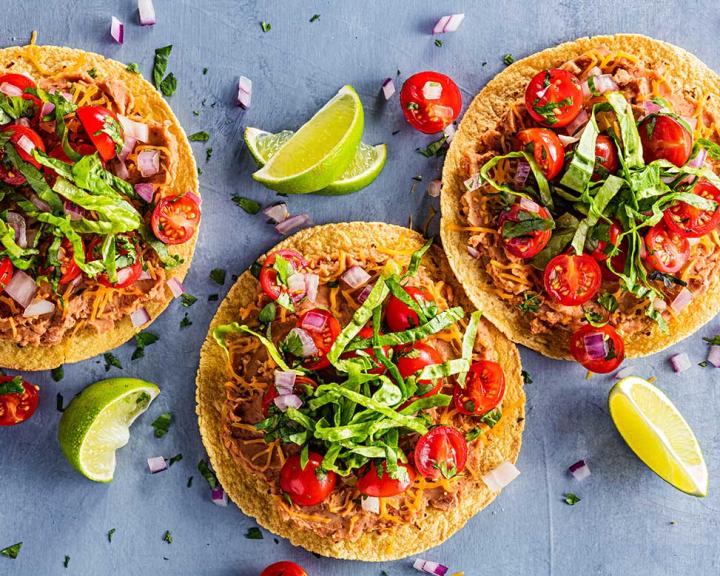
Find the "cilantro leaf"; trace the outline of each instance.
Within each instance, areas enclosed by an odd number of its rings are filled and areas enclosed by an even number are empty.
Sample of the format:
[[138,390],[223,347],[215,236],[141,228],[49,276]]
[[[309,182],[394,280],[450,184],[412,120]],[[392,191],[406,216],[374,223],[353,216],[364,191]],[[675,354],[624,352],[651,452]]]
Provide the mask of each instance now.
[[440,157],[444,156],[447,151],[447,136],[443,135],[442,137],[435,141],[430,143],[427,147],[423,148],[417,148],[416,151],[422,155],[427,158],[436,157]]
[[206,131],[200,131],[190,135],[189,138],[190,141],[201,142],[205,142],[209,140],[210,136],[208,132]]
[[199,471],[208,483],[210,488],[213,489],[217,488],[219,485],[217,478],[213,471],[210,468],[207,462],[203,459],[198,462],[197,467]]
[[246,538],[249,539],[256,540],[260,540],[264,538],[262,533],[260,529],[257,527],[249,527],[245,535]]
[[315,14],[310,18],[309,22],[315,22],[320,19],[320,14]]
[[184,329],[192,325],[192,320],[191,322],[187,313],[186,313],[180,322],[179,327],[180,325],[180,329]]
[[135,74],[139,74],[140,73],[139,66],[137,63],[128,63],[126,67],[127,71]]
[[219,268],[214,268],[210,273],[209,277],[212,281],[221,286],[225,284],[226,274],[226,270]]
[[163,541],[167,542],[168,544],[172,544],[173,542],[173,540],[171,532],[168,530],[166,530],[163,537]]
[[131,360],[135,360],[144,357],[145,347],[151,345],[159,340],[159,336],[154,333],[148,331],[144,331],[135,335],[136,350],[132,353]]
[[21,376],[16,376],[12,378],[12,379],[2,383],[0,383],[0,395],[11,394],[20,394],[24,392],[23,380]]
[[188,308],[192,306],[198,299],[198,298],[192,295],[187,293],[183,293],[181,296],[181,303],[183,307]]
[[573,506],[582,500],[582,499],[573,493],[569,492],[564,494],[564,496],[563,501],[568,505]]
[[512,54],[511,53],[507,53],[503,55],[502,60],[505,65],[508,66],[514,63],[514,58]]
[[231,198],[233,202],[247,213],[252,215],[256,214],[260,211],[261,205],[256,201],[239,195],[235,195]]
[[170,425],[172,421],[172,415],[169,411],[161,414],[153,421],[151,425],[154,429],[154,434],[156,438],[160,438],[164,437],[167,433],[169,429]]
[[615,312],[618,308],[618,304],[617,300],[614,295],[608,292],[604,292],[597,298],[598,304],[610,312]]
[[17,558],[21,549],[23,542],[18,542],[18,543],[0,550],[0,555],[13,559]]
[[270,31],[272,27],[270,23],[265,21],[262,21],[260,25],[263,32],[264,33],[266,33]]
[[107,538],[108,542],[112,542],[113,535],[115,534],[116,530],[116,528],[111,528],[107,533]]
[[169,459],[168,464],[168,466],[172,466],[173,464],[182,460],[184,456],[180,453],[181,454],[177,454]]
[[109,352],[104,354],[105,366],[105,371],[109,371],[112,366],[119,369],[123,368],[121,363],[119,359],[112,353]]
[[57,382],[61,381],[64,377],[64,367],[61,365],[51,370],[51,375],[54,381]]
[[177,88],[177,80],[173,73],[171,72],[164,78],[160,84],[159,88],[163,95],[167,97],[172,96],[175,92]]

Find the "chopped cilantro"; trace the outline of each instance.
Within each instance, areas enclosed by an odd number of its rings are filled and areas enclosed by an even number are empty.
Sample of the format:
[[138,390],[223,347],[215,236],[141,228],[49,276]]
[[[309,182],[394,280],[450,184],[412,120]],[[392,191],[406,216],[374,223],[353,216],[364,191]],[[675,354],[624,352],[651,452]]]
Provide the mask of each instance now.
[[573,104],[573,98],[569,96],[557,102],[549,101],[542,105],[539,104],[540,98],[535,98],[532,104],[532,108],[536,113],[544,118],[548,125],[552,125],[557,123],[557,119],[556,112]]
[[502,60],[505,65],[508,66],[514,63],[514,58],[512,54],[511,53],[507,53],[503,55]]
[[69,564],[70,560],[70,556],[66,555],[64,556],[63,567],[66,568],[67,568]]
[[213,154],[213,149],[212,147],[208,147],[206,151],[206,164],[210,160]]
[[603,315],[593,310],[588,308],[589,309],[583,309],[585,320],[592,326],[597,327],[605,326],[608,322]]
[[434,43],[436,47],[442,47],[443,45],[443,41],[440,39],[435,39]]
[[219,299],[219,294],[211,294],[209,295],[208,296],[208,301],[211,302],[218,301]]
[[91,78],[95,79],[97,76],[97,72],[96,68],[93,67],[87,71],[87,73]]
[[144,331],[135,335],[136,349],[131,356],[131,360],[135,360],[144,357],[145,348],[159,340],[159,336],[154,333],[148,331]]
[[108,542],[110,542],[111,544],[113,536],[116,531],[116,528],[112,528],[107,532],[107,536]]
[[582,500],[582,499],[573,493],[569,492],[564,494],[564,496],[563,501],[568,505],[573,506]]
[[258,540],[263,539],[263,535],[259,528],[257,527],[252,527],[247,530],[245,536],[247,539]]
[[421,182],[423,178],[422,179],[422,175],[415,175],[417,176],[413,176],[412,179],[417,182]]
[[210,468],[207,462],[204,459],[199,461],[197,468],[208,483],[211,489],[217,488],[219,484],[217,478],[214,473]]
[[523,379],[524,384],[532,384],[533,380],[528,371],[522,370],[521,372]]
[[276,307],[274,302],[270,302],[264,306],[260,312],[258,318],[261,324],[268,324],[274,321],[276,317]]
[[189,138],[190,141],[199,142],[205,142],[209,140],[210,136],[208,132],[206,131],[200,131],[190,135]]
[[168,462],[168,466],[172,466],[173,464],[182,460],[184,456],[180,453],[170,458]]
[[140,72],[138,64],[133,62],[134,63],[128,63],[126,67],[126,70],[130,72],[135,74],[139,74]]
[[116,367],[114,368],[122,369],[122,365],[117,357],[109,352],[104,354],[105,366],[105,371],[109,371],[111,367]]
[[208,71],[208,68],[206,67],[204,67],[202,71],[203,76],[204,75],[207,75]]
[[192,321],[190,321],[190,320],[187,313],[186,313],[180,322],[179,327],[180,325],[180,329],[184,329],[192,325]]
[[193,481],[194,477],[189,475],[187,483],[187,488],[191,488],[192,486]]
[[604,292],[597,298],[598,304],[610,312],[615,312],[618,308],[618,304],[617,300],[614,295],[608,292]]
[[226,277],[226,270],[219,268],[214,268],[210,273],[209,277],[212,281],[221,286],[224,285]]
[[517,306],[523,314],[532,313],[538,313],[541,303],[541,298],[536,294],[527,292],[523,292],[523,301]]
[[169,411],[161,414],[153,421],[151,425],[154,429],[154,434],[156,438],[160,438],[164,437],[167,433],[169,429],[170,425],[172,421],[172,415]]
[[415,150],[422,155],[427,158],[436,157],[440,157],[444,156],[447,150],[447,136],[443,135],[442,137],[435,141],[431,143],[425,148],[418,148]]
[[51,375],[54,381],[57,382],[61,381],[64,377],[64,367],[61,365],[51,370]]
[[320,19],[320,14],[315,14],[310,18],[309,22],[315,22]]
[[181,303],[183,307],[188,308],[192,306],[198,299],[198,298],[192,295],[187,293],[183,293],[181,296]]
[[171,532],[168,530],[166,530],[163,537],[163,541],[167,542],[168,544],[172,544],[173,542],[173,540]]
[[710,338],[704,337],[703,340],[709,345],[720,345],[720,335],[716,335]]
[[18,543],[0,550],[0,555],[5,556],[12,559],[17,559],[18,555],[23,544],[23,542],[18,542]]
[[199,116],[200,114],[201,113],[197,110],[193,110],[192,113],[195,116]]
[[177,88],[177,80],[173,73],[171,72],[163,79],[159,87],[164,96],[168,97],[172,96],[175,92]]
[[263,32],[266,33],[270,31],[272,26],[271,25],[269,22],[263,21],[262,21],[260,25]]
[[466,441],[469,443],[475,440],[484,433],[484,429],[480,427],[476,427],[466,432],[465,437]]
[[233,202],[247,213],[252,215],[256,214],[260,211],[261,205],[256,201],[239,195],[235,195],[231,198]]
[[708,366],[710,364],[706,361],[702,361],[698,363],[698,366],[704,368]]
[[12,378],[12,379],[2,383],[0,383],[0,395],[9,394],[15,394],[24,392],[23,380],[20,376],[16,376]]
[[57,411],[62,412],[64,411],[64,398],[62,394],[58,392],[56,396],[56,407]]
[[480,419],[481,422],[485,424],[490,428],[492,428],[498,423],[502,416],[502,412],[498,407],[484,414]]

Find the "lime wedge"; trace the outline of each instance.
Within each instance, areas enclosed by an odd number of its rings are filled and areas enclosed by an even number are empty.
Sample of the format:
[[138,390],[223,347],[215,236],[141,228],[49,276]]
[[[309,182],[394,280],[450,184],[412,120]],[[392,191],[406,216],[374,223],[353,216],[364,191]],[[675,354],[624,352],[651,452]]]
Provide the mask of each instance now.
[[60,420],[58,436],[61,449],[68,460],[78,471],[91,480],[98,482],[110,482],[113,478],[116,462],[115,451],[129,442],[129,427],[139,415],[145,412],[160,391],[155,384],[132,378],[114,378],[97,382],[84,389],[66,408]]
[[[351,163],[339,179],[316,193],[324,195],[340,195],[355,192],[371,184],[377,177],[384,167],[387,157],[387,146],[383,144],[372,146],[361,142]],[[295,134],[287,129],[275,134],[251,127],[245,129],[245,140],[248,150],[258,166],[262,166]]]
[[620,434],[634,453],[652,470],[663,479],[681,491],[697,496],[706,496],[708,487],[708,473],[699,444],[689,425],[669,399],[663,392],[642,378],[632,376],[620,380],[612,389],[609,396],[609,408],[612,419]]
[[351,163],[359,145],[363,131],[364,117],[362,104],[353,86],[346,85],[322,108],[290,138],[277,151],[262,168],[253,174],[253,178],[273,190],[284,193],[304,193],[315,192],[324,188],[339,178]]

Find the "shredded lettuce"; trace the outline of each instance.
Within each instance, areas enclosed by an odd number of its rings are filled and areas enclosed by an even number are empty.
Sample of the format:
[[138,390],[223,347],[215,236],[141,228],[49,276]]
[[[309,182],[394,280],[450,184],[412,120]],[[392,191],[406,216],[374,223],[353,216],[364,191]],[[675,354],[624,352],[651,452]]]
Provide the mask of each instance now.
[[489,184],[498,191],[518,196],[531,197],[535,192],[526,187],[524,191],[520,192],[506,184],[497,182],[490,177],[489,173],[501,160],[509,159],[524,158],[529,164],[538,188],[537,194],[543,205],[552,210],[554,208],[554,204],[549,184],[541,169],[537,164],[531,154],[523,151],[519,152],[511,152],[507,154],[494,157],[482,166],[480,173],[481,179]]

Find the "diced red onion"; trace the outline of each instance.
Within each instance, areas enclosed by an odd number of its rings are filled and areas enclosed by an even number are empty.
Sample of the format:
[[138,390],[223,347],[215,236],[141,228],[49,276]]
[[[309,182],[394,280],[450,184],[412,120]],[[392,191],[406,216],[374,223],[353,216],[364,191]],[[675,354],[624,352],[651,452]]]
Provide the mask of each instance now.
[[602,70],[599,67],[595,66],[589,71],[588,76],[598,76],[602,74]]
[[674,299],[670,305],[671,309],[677,314],[681,312],[691,301],[694,295],[684,286]]
[[447,143],[451,143],[455,135],[456,131],[456,124],[452,123],[446,126],[443,130],[443,134],[445,135]]
[[540,206],[536,202],[529,198],[524,197],[520,197],[519,203],[519,207],[524,210],[533,213],[540,213]]
[[110,33],[113,39],[118,43],[123,45],[124,39],[124,25],[119,19],[112,15]]
[[[306,358],[316,355],[318,351],[312,336],[304,329],[296,327],[289,332],[295,334],[299,338],[302,347],[300,353],[301,357]],[[304,321],[302,325],[306,325]]]
[[304,298],[306,290],[305,287],[305,281],[304,274],[296,272],[287,277],[288,290],[294,302],[298,302]]
[[514,179],[514,186],[516,190],[523,190],[530,174],[531,170],[530,164],[524,159],[520,159],[518,162]]
[[559,138],[564,148],[575,143],[579,141],[579,137],[569,136],[562,134],[558,134],[558,138]]
[[426,192],[429,197],[435,198],[440,196],[441,190],[441,181],[437,179],[430,181],[427,187]]
[[248,109],[251,105],[252,95],[252,81],[248,78],[241,75],[238,82],[238,88],[237,101],[238,105],[244,109]]
[[570,466],[568,470],[573,475],[576,480],[581,481],[585,479],[591,475],[589,467],[583,458],[577,462]]
[[55,107],[54,103],[48,102],[44,102],[40,110],[40,114],[42,118],[50,114],[54,111]]
[[449,570],[449,568],[441,564],[435,562],[427,561],[423,559],[416,559],[413,564],[413,566],[416,570],[437,576],[446,576]]
[[635,371],[634,367],[630,366],[625,366],[616,372],[614,376],[615,379],[621,379],[630,376],[634,375]]
[[305,273],[305,287],[306,295],[307,299],[311,302],[315,302],[317,298],[318,291],[319,285],[319,275],[311,273]]
[[372,276],[360,266],[354,265],[344,272],[341,276],[341,280],[352,289],[357,288],[367,283]]
[[138,0],[138,8],[139,18],[140,24],[144,26],[149,25],[154,25],[156,22],[156,16],[155,11],[152,0]]
[[28,246],[30,246],[34,245],[35,238],[38,233],[39,233],[39,229],[31,228],[27,230],[26,234],[26,238]]
[[299,409],[302,405],[302,401],[298,395],[292,394],[287,394],[275,397],[273,401],[277,408],[283,412],[286,412],[288,408]]
[[68,200],[64,200],[64,212],[70,219],[75,221],[84,218],[87,214],[86,210],[79,206]]
[[26,223],[25,219],[21,214],[12,211],[7,211],[7,222],[15,231],[15,243],[22,248],[27,248],[28,244],[27,242]]
[[263,209],[263,213],[275,223],[279,223],[284,221],[289,218],[289,213],[287,205],[285,202],[278,202],[267,207]]
[[464,12],[459,14],[456,14],[444,16],[439,19],[433,28],[432,34],[438,34],[458,31],[457,30],[465,18]]
[[589,120],[589,116],[586,110],[582,109],[580,112],[573,120],[565,129],[566,135],[575,135],[579,130],[581,128],[586,125]]
[[276,370],[274,374],[274,384],[279,395],[283,395],[292,394],[297,374],[295,371],[280,371]]
[[300,326],[304,331],[319,333],[323,331],[327,322],[327,316],[312,310],[304,315]]
[[112,173],[120,179],[127,180],[129,176],[129,172],[125,163],[122,159],[118,158],[112,161],[111,168]]
[[658,311],[660,312],[664,312],[667,308],[667,302],[662,298],[656,297],[653,301],[653,308]]
[[605,93],[605,92],[618,90],[618,86],[611,74],[603,74],[593,78],[594,82],[595,90],[601,94]]
[[709,351],[707,358],[707,361],[715,367],[720,367],[720,345],[711,345]]
[[707,155],[707,150],[704,148],[699,148],[698,152],[694,158],[689,162],[688,166],[695,168],[701,168],[705,162]]
[[167,470],[168,466],[167,462],[163,456],[147,458],[147,462],[150,472],[153,474]]
[[29,127],[30,125],[29,119],[24,117],[22,117],[15,120],[14,124],[20,126]]
[[141,307],[131,313],[130,316],[133,325],[137,328],[141,327],[151,321],[150,315],[144,307]]
[[5,288],[5,292],[23,308],[29,305],[37,291],[37,287],[33,278],[21,270],[16,269],[13,274],[12,278]]
[[136,144],[137,144],[137,140],[129,135],[125,134],[123,147],[117,157],[122,161],[126,161],[131,152],[133,151]]
[[422,88],[423,97],[427,100],[438,100],[441,98],[443,89],[441,83],[434,81],[426,81]]
[[160,154],[159,150],[144,150],[139,153],[137,158],[139,171],[143,177],[150,177],[156,175],[160,169]]
[[696,130],[697,124],[697,118],[693,117],[683,116],[681,118],[689,125],[692,131]]
[[23,317],[35,317],[54,312],[55,308],[55,304],[47,300],[42,299],[38,300],[33,300],[25,309],[23,313]]
[[363,288],[363,290],[357,295],[356,299],[359,304],[363,304],[366,300],[372,290],[374,286],[374,282],[373,284],[369,284]]
[[480,253],[477,249],[472,246],[468,245],[467,247],[467,251],[469,255],[473,258],[478,259],[480,258]]
[[154,195],[154,188],[152,184],[148,183],[137,183],[134,187],[136,193],[144,200],[149,203],[152,202]]
[[146,270],[143,270],[139,276],[138,275],[138,279],[139,281],[152,279],[152,278],[151,274]]
[[676,354],[669,358],[670,363],[673,369],[677,374],[684,371],[691,367],[691,362],[688,354],[683,352],[684,353]]
[[27,136],[23,134],[17,141],[17,146],[24,151],[29,155],[32,156],[32,153],[36,146]]
[[46,212],[50,211],[49,205],[41,199],[34,193],[30,193],[30,200],[36,208],[41,211]]
[[175,277],[171,277],[173,278],[168,279],[166,283],[171,292],[175,298],[179,298],[185,292],[183,284]]
[[473,191],[480,188],[482,184],[482,176],[478,173],[465,180],[464,184],[468,192],[469,191]]
[[608,352],[607,345],[604,334],[597,332],[587,334],[582,338],[587,356],[593,360],[604,359],[607,355]]
[[520,471],[516,468],[514,464],[508,461],[504,461],[498,467],[482,477],[482,479],[491,490],[498,492],[520,475]]
[[228,503],[228,498],[226,493],[222,487],[219,486],[211,490],[211,499],[213,503],[221,507],[227,507]]
[[661,111],[663,107],[659,104],[651,100],[647,100],[643,102],[643,108],[647,114],[653,114]]
[[396,90],[393,79],[391,78],[386,78],[383,82],[382,86],[382,90],[384,97],[386,101],[388,100],[395,94]]
[[138,141],[145,143],[149,142],[149,127],[147,124],[133,120],[125,116],[118,114],[118,120],[122,126],[125,137],[130,137]]
[[12,84],[7,82],[0,83],[0,92],[8,96],[14,97],[18,97],[23,95],[23,90],[20,88]]
[[305,214],[300,214],[292,216],[281,222],[275,225],[275,229],[281,234],[286,234],[297,228],[310,224],[311,222],[309,215]]
[[375,514],[380,514],[380,501],[378,497],[370,496],[366,496],[361,499],[361,506],[363,511],[369,512]]

